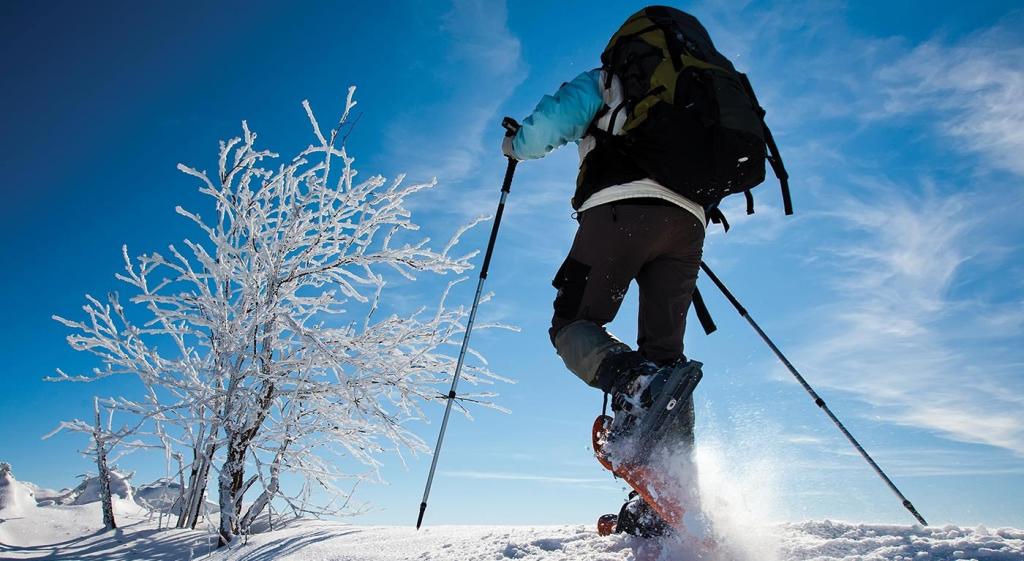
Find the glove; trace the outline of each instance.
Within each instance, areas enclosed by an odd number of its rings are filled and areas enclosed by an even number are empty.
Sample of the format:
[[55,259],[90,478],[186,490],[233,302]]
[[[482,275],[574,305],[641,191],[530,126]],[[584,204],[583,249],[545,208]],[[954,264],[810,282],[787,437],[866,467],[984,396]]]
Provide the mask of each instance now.
[[502,145],[502,151],[504,155],[511,159],[519,161],[519,159],[515,153],[513,147],[513,143],[514,135],[506,135],[503,140]]

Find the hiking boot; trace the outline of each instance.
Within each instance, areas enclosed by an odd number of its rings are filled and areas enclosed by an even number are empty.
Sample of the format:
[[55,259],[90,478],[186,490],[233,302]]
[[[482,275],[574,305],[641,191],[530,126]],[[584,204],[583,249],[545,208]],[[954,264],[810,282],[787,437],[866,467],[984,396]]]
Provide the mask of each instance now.
[[650,407],[671,373],[672,368],[661,368],[656,364],[643,358],[638,352],[630,351],[611,355],[603,360],[597,372],[597,379],[611,396],[611,405],[614,415],[608,441],[614,440],[628,432]]

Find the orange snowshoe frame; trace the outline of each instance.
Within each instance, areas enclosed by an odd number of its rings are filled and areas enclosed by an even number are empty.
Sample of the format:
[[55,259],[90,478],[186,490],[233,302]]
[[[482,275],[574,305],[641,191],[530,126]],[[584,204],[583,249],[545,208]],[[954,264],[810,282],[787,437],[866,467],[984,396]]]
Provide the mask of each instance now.
[[[612,420],[610,416],[600,414],[594,422],[592,432],[592,443],[595,455],[601,465],[623,480],[642,497],[645,502],[667,523],[677,529],[683,529],[684,505],[670,493],[658,491],[670,489],[670,481],[648,466],[640,464],[625,463],[616,467],[604,456],[603,448]],[[599,520],[599,534],[603,530]]]

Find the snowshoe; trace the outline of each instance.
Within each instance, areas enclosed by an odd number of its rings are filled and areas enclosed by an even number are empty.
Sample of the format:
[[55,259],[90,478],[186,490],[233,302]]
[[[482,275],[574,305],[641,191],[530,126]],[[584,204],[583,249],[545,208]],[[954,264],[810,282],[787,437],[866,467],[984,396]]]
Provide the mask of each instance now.
[[631,491],[628,498],[621,507],[618,514],[607,514],[600,517],[598,521],[598,533],[603,536],[615,533],[623,533],[634,536],[646,538],[659,538],[671,534],[673,530],[650,506],[646,504],[636,491]]
[[656,395],[652,396],[651,405],[637,416],[632,412],[628,412],[633,419],[627,424],[617,423],[609,416],[601,415],[595,420],[592,430],[592,444],[598,461],[615,475],[623,479],[660,518],[671,527],[681,529],[685,508],[670,490],[673,484],[667,475],[652,467],[651,462],[653,453],[671,432],[674,416],[686,408],[682,406],[691,395],[702,376],[701,362],[689,361],[674,366],[669,374],[662,378]]

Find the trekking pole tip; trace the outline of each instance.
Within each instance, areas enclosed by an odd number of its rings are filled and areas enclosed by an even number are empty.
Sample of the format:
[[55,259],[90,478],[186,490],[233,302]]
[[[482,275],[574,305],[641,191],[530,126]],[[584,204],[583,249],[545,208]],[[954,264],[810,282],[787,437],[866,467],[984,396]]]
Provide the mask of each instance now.
[[418,517],[416,525],[416,529],[419,530],[422,524],[427,504],[426,502],[422,502],[420,506],[419,511]]
[[903,506],[924,526],[928,526],[928,524],[922,515],[918,512],[916,508],[908,499],[903,500]]

